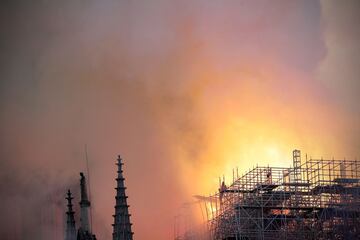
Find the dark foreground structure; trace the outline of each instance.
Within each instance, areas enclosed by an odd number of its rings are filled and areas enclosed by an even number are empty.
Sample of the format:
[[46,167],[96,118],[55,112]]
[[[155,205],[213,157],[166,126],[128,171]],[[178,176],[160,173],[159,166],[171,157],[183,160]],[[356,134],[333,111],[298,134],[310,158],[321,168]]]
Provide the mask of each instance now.
[[275,167],[261,167],[257,166],[242,176],[235,179],[231,185],[227,187],[223,182],[220,186],[219,193],[212,196],[208,202],[208,225],[211,239],[218,240],[253,240],[257,239],[266,240],[279,239],[283,240],[312,239],[360,239],[360,162],[355,160],[340,160],[310,159],[301,164],[300,150],[293,150],[293,167],[289,168]]
[[[73,208],[72,200],[73,198],[71,194],[70,190],[68,190],[66,198],[68,202],[67,206],[69,210],[66,212],[67,218],[66,225],[65,240],[96,240],[96,236],[92,233],[90,217],[90,208],[91,204],[88,197],[87,190],[86,180],[84,174],[80,173],[81,179],[80,177],[81,200],[79,203],[80,205],[80,226],[76,231],[76,226]],[[119,155],[116,164],[118,167],[117,171],[118,175],[116,179],[117,184],[116,188],[116,194],[115,199],[116,199],[114,219],[112,239],[115,240],[133,240],[133,233],[131,229],[131,226],[129,210],[129,206],[127,203],[127,198],[125,191],[126,189],[124,181],[125,181],[122,168],[123,164],[120,156]]]

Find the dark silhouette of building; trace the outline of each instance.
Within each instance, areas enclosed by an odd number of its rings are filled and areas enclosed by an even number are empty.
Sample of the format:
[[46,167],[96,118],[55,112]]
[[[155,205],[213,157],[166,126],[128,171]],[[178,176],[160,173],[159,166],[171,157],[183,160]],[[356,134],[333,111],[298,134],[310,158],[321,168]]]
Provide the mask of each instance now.
[[68,204],[67,203],[68,211],[66,212],[67,218],[66,227],[65,240],[76,240],[76,228],[74,214],[75,213],[72,208],[72,200],[73,198],[71,194],[70,190],[68,190],[66,200],[67,198]]
[[122,160],[119,155],[116,164],[118,167],[118,176],[116,179],[117,183],[116,192],[116,198],[115,196],[116,201],[114,218],[113,231],[113,240],[133,240],[133,233],[131,229],[130,215],[128,210],[129,206],[127,203],[126,189],[124,181],[125,179],[123,175],[122,164],[123,166]]
[[[87,188],[85,175],[81,171],[80,175],[80,179],[81,199],[79,203],[80,205],[80,226],[76,232],[76,226],[72,202],[73,197],[72,196],[70,190],[68,190],[66,200],[67,198],[68,204],[67,205],[68,209],[66,213],[67,217],[66,225],[65,240],[96,240],[96,236],[92,232],[90,220],[90,210],[91,204],[87,192]],[[118,166],[116,182],[117,182],[115,199],[116,199],[114,219],[113,230],[113,240],[133,240],[133,233],[131,229],[132,225],[130,221],[129,206],[127,203],[127,198],[125,191],[126,189],[124,181],[122,166],[122,160],[119,155],[116,164]]]
[[91,232],[91,224],[89,223],[90,209],[91,205],[87,195],[86,184],[86,180],[84,175],[81,171],[80,176],[81,176],[80,181],[81,197],[81,201],[79,202],[80,206],[80,226],[76,232],[76,225],[74,216],[74,212],[72,208],[72,198],[70,190],[68,190],[66,199],[68,200],[68,211],[66,212],[67,216],[66,229],[65,236],[65,240],[96,240],[96,236]]
[[77,240],[92,240],[96,239],[91,230],[91,225],[89,221],[90,211],[90,207],[91,205],[89,199],[88,200],[87,189],[86,180],[84,175],[81,171],[80,175],[81,177],[80,181],[81,193],[81,201],[79,202],[80,206],[80,226],[78,230]]

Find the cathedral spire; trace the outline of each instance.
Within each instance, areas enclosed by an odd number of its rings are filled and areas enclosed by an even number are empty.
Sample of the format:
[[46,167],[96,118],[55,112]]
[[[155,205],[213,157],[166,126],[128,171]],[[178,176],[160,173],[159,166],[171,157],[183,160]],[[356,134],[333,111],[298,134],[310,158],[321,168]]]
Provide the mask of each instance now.
[[70,190],[68,190],[66,200],[67,198],[68,204],[67,203],[68,211],[66,212],[67,218],[66,227],[65,240],[76,240],[76,229],[75,225],[74,212],[72,208],[72,200],[73,198],[71,194]]
[[86,180],[84,175],[81,171],[80,175],[81,177],[80,181],[81,193],[80,209],[81,209],[80,219],[81,227],[82,231],[86,232],[91,233],[91,229],[90,227],[89,220],[90,202],[87,195],[87,191]]
[[119,154],[116,165],[118,166],[118,176],[116,179],[117,183],[116,192],[116,198],[115,196],[116,201],[114,218],[113,231],[113,240],[133,240],[133,233],[131,229],[130,217],[129,210],[129,205],[127,205],[127,197],[125,192],[126,188],[125,186],[122,167],[123,165],[121,158]]

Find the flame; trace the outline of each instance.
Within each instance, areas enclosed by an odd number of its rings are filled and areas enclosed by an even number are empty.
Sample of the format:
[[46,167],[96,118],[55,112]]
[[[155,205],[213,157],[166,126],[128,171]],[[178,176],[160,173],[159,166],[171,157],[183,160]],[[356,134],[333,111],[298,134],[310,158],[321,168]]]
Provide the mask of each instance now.
[[[330,106],[324,106],[322,101],[317,98],[316,93],[309,90],[311,86],[304,84],[299,79],[297,85],[290,87],[286,96],[278,96],[279,92],[274,86],[283,84],[283,80],[277,80],[276,73],[269,71],[269,76],[265,77],[261,74],[255,74],[248,80],[242,80],[240,88],[236,89],[237,85],[223,91],[218,84],[226,84],[225,80],[219,82],[206,80],[210,86],[215,85],[216,87],[208,87],[207,92],[203,93],[206,97],[206,101],[201,102],[201,110],[205,120],[203,121],[204,139],[199,146],[201,148],[196,156],[191,156],[181,151],[177,152],[179,167],[184,187],[190,196],[197,194],[209,195],[217,193],[219,186],[219,177],[224,177],[227,185],[231,184],[234,178],[241,175],[247,170],[257,165],[269,166],[289,167],[292,163],[292,149],[303,149],[303,162],[306,154],[316,157],[331,157],[346,150],[346,142],[341,142],[334,136],[341,137],[342,131],[352,125],[350,120],[339,115],[333,115],[336,111]],[[206,207],[211,218],[215,212],[207,202]],[[224,77],[235,78],[230,74],[224,74]],[[289,100],[293,104],[287,104]],[[208,95],[212,96],[210,101]]]

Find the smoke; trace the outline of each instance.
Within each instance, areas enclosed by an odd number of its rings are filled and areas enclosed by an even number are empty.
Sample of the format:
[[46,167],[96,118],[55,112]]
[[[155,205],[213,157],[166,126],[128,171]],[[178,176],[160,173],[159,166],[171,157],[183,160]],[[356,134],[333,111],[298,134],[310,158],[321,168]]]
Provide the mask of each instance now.
[[[7,239],[61,239],[66,190],[78,191],[78,172],[86,170],[84,144],[88,145],[94,230],[99,239],[110,239],[115,190],[116,160],[118,153],[123,156],[127,189],[136,239],[170,239],[173,235],[174,216],[181,203],[191,201],[193,194],[205,194],[216,190],[217,176],[223,173],[229,174],[233,166],[240,165],[240,171],[258,163],[288,165],[291,149],[299,147],[314,155],[331,154],[337,157],[353,157],[359,154],[358,116],[343,109],[339,102],[342,95],[332,92],[318,77],[319,68],[333,49],[327,43],[327,32],[331,23],[326,23],[322,6],[319,2],[259,1],[151,1],[38,1],[30,3],[23,1],[3,1],[0,10],[0,25],[2,30],[0,65],[1,74],[0,91],[0,146],[1,165],[0,172],[2,211],[0,234]],[[354,107],[359,98],[348,89],[349,100]],[[39,210],[60,215],[40,218]],[[351,88],[352,84],[344,84],[344,89]],[[57,223],[47,219],[61,219]]]
[[360,108],[357,103],[357,93],[360,88],[360,84],[359,77],[360,73],[359,66],[359,60],[360,47],[358,43],[360,39],[360,32],[358,28],[354,27],[360,23],[360,17],[359,13],[360,9],[360,3],[357,1],[349,1],[339,4],[335,1],[322,1],[322,11],[325,28],[325,34],[326,38],[325,42],[327,49],[327,54],[318,70],[318,77],[334,95],[340,96],[339,103],[349,111],[355,113],[358,117]]

